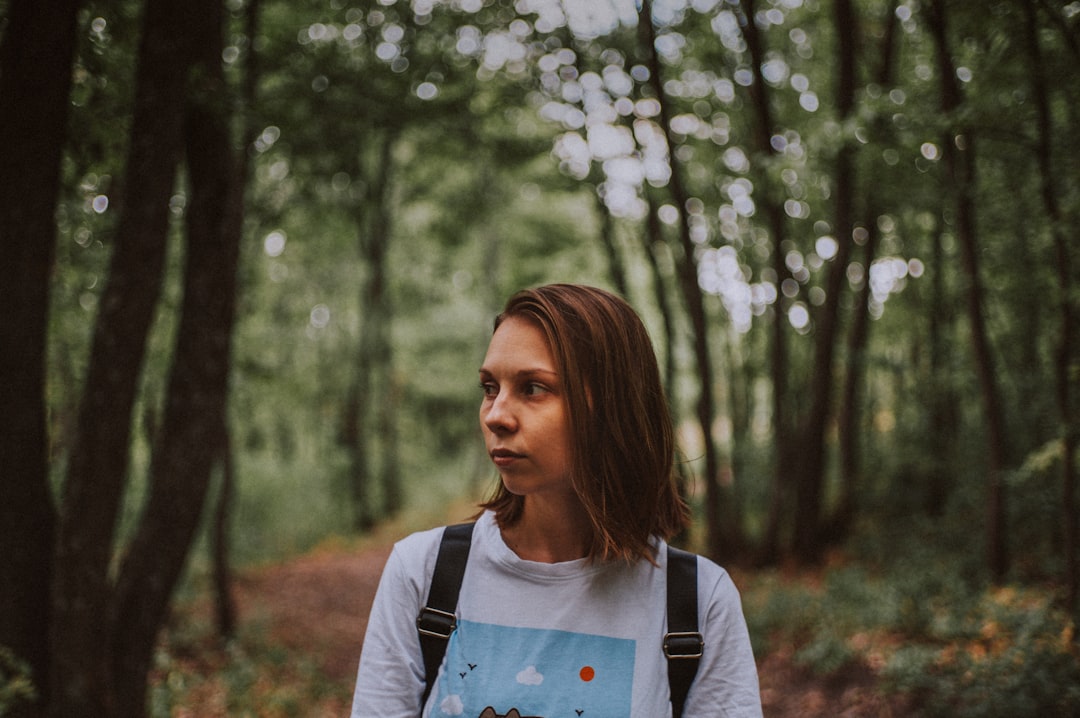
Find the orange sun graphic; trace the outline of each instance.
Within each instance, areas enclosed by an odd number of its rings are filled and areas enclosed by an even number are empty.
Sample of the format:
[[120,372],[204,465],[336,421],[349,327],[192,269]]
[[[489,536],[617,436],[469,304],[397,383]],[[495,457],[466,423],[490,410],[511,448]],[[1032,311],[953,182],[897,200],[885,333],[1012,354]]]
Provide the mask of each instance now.
[[595,670],[590,666],[584,666],[580,671],[580,679],[586,682],[592,681],[595,676]]

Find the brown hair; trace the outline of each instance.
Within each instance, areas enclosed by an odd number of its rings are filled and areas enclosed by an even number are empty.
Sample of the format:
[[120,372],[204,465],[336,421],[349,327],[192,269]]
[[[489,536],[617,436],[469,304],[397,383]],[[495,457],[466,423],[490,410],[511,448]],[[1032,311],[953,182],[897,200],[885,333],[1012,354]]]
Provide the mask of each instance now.
[[[640,318],[626,301],[604,290],[580,285],[554,284],[515,293],[495,321],[496,330],[509,316],[529,320],[542,329],[550,346],[563,386],[571,434],[571,482],[591,521],[593,532],[590,556],[604,559],[653,560],[652,535],[667,539],[684,529],[690,519],[688,509],[678,492],[673,472],[674,432],[651,340]],[[508,491],[500,482],[491,498],[481,506],[493,510],[501,528],[515,524],[521,517],[525,499]]]

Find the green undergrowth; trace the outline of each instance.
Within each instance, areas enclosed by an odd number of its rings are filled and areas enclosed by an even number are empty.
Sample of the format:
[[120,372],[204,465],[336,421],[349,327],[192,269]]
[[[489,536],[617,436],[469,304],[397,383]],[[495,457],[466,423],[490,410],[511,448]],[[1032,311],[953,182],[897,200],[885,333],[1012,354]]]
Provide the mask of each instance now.
[[352,684],[330,679],[313,658],[286,649],[273,641],[266,626],[257,622],[245,621],[235,639],[222,641],[205,621],[177,620],[170,625],[156,651],[150,679],[149,714],[152,718],[180,718],[186,716],[225,716],[245,718],[297,718],[311,716],[347,715],[351,699]]
[[744,589],[744,606],[757,655],[785,651],[798,664],[822,676],[834,675],[856,663],[870,667],[878,676],[881,690],[909,695],[920,716],[962,718],[1001,716],[1080,716],[1080,658],[1073,623],[1054,588],[1010,586],[995,588],[973,584],[957,564],[923,555],[922,560],[902,560],[880,570],[838,559],[822,570],[795,576],[772,572],[750,576]]

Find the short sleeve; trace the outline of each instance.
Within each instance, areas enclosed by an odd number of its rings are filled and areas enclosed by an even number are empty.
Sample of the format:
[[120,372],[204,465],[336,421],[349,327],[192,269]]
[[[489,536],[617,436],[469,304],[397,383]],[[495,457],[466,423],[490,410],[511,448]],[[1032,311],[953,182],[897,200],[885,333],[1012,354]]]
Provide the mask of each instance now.
[[699,619],[705,642],[704,653],[685,705],[684,718],[712,718],[719,715],[728,718],[760,718],[762,714],[758,675],[739,593],[729,574],[710,560],[698,557]]
[[362,648],[351,714],[352,718],[416,718],[419,714],[424,685],[424,665],[416,625],[416,618],[424,600],[434,563],[434,555],[441,529],[413,535],[396,544],[384,568],[372,607]]

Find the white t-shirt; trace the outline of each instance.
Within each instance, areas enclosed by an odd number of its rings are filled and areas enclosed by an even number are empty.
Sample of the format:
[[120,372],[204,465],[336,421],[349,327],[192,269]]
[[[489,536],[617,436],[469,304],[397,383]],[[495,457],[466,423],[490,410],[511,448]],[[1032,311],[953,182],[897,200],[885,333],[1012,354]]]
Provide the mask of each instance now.
[[[458,628],[451,637],[439,675],[422,714],[419,707],[424,686],[424,667],[415,620],[425,602],[443,529],[415,533],[396,544],[383,572],[363,644],[351,718],[425,718],[505,716],[515,710],[523,718],[661,718],[670,717],[669,688],[662,642],[666,629],[666,549],[660,541],[656,567],[644,560],[632,564],[583,560],[549,564],[523,560],[506,546],[490,511],[477,521],[457,607]],[[762,716],[757,674],[738,592],[727,573],[712,561],[698,557],[699,626],[705,641],[704,653],[684,708],[684,718]]]

